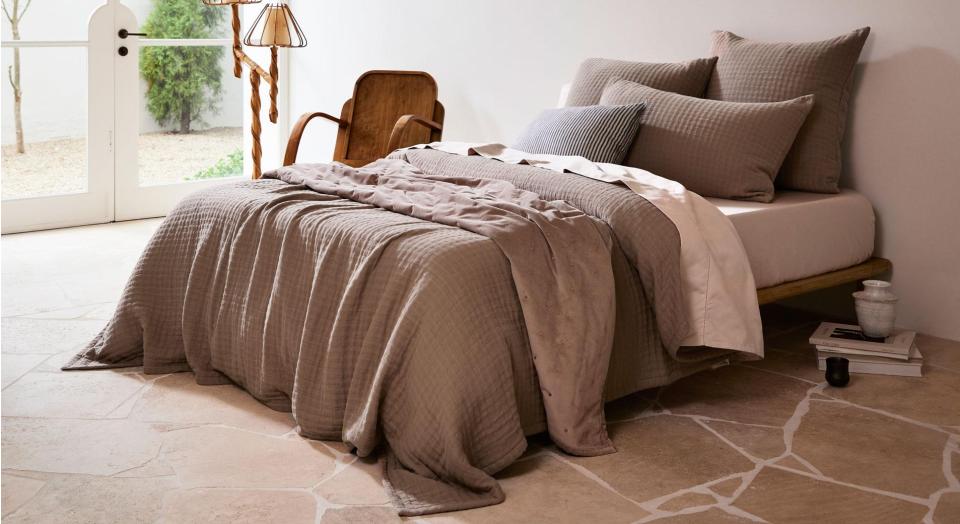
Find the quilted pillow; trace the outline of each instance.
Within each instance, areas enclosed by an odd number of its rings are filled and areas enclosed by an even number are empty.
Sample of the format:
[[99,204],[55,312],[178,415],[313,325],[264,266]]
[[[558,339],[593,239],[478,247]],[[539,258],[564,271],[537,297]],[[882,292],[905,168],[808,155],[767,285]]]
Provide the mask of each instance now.
[[661,90],[692,96],[702,97],[710,78],[717,58],[711,57],[676,63],[653,63],[635,62],[597,58],[587,58],[579,67],[565,103],[566,107],[594,105],[599,102],[604,87],[614,79],[622,79],[640,83]]
[[776,181],[779,187],[813,192],[834,193],[839,192],[839,180],[842,166],[841,149],[847,118],[847,110],[854,68],[869,32],[868,27],[832,39],[805,43],[770,43],[746,39],[726,31],[713,32],[712,53],[719,58],[707,91],[707,99],[737,102],[769,102],[785,100],[809,94],[815,94],[814,106],[784,162]]
[[640,129],[625,161],[626,165],[647,170],[662,177],[677,181],[701,196],[771,202],[774,197],[774,178],[814,102],[814,97],[809,95],[782,102],[768,103],[741,103],[717,101],[685,96],[658,90],[639,84],[621,80],[610,85],[603,92],[601,103],[615,105],[644,102],[648,105],[641,118]]
[[528,153],[573,156],[582,156],[594,162],[611,163],[621,163],[637,132],[641,114],[645,107],[644,103],[633,103],[625,105],[590,106],[549,109],[542,112],[525,130],[511,147]]

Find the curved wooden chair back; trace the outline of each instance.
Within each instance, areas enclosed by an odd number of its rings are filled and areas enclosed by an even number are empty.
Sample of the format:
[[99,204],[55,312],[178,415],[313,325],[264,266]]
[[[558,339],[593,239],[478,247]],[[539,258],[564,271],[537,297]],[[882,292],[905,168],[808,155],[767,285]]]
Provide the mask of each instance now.
[[306,125],[312,118],[319,116],[335,122],[339,127],[333,160],[353,166],[361,166],[384,157],[396,148],[441,140],[444,109],[441,103],[437,100],[438,92],[436,81],[428,73],[419,71],[385,71],[377,70],[364,73],[356,81],[352,98],[344,103],[339,120],[325,113],[308,113],[303,115],[294,127],[288,143],[283,165],[289,165],[295,162],[301,136]]
[[[343,119],[351,124],[346,128],[340,128],[334,160],[346,163],[377,159],[389,153],[387,149],[392,130],[402,116],[410,114],[442,123],[442,115],[437,120],[437,85],[433,77],[424,72],[388,71],[371,71],[364,74],[356,81],[352,98],[344,105]],[[403,132],[400,147],[433,141],[431,135],[439,132],[420,126],[411,126]]]

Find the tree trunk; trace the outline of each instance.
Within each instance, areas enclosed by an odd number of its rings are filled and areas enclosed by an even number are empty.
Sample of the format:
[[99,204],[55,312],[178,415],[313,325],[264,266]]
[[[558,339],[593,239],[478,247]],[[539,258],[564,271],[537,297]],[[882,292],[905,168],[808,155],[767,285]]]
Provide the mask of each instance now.
[[191,113],[190,103],[184,103],[180,111],[180,128],[179,133],[186,134],[190,133]]
[[20,88],[20,48],[14,48],[13,53],[14,56],[13,75],[14,112],[15,124],[16,144],[17,152],[21,154],[25,153],[24,137],[23,133],[22,114],[22,92]]
[[[21,80],[20,49],[16,46],[13,50],[13,64],[8,71],[8,78],[11,85],[14,97],[14,109],[16,144],[16,151],[21,154],[25,153],[22,118],[22,99]],[[19,2],[16,0],[13,3],[13,13],[9,20],[11,26],[12,40],[16,41],[20,40],[19,27],[20,18],[23,13],[19,12]]]

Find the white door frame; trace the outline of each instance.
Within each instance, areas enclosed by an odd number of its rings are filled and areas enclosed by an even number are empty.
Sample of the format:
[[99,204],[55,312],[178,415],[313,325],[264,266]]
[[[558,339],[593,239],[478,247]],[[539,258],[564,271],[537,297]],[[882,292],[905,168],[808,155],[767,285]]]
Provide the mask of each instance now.
[[[116,64],[115,91],[116,136],[115,219],[119,221],[162,216],[166,215],[184,196],[197,190],[225,183],[224,179],[203,180],[144,186],[139,184],[138,159],[138,143],[140,120],[139,47],[147,45],[210,46],[232,46],[232,39],[152,39],[133,36],[123,39],[116,36],[120,29],[126,29],[131,32],[138,32],[139,23],[131,10],[119,2],[112,33],[116,38],[116,46],[124,45],[129,51],[125,57],[114,52]],[[244,69],[244,79],[247,73]]]
[[84,41],[50,41],[4,42],[2,47],[87,47],[87,80],[88,85],[87,106],[87,191],[82,193],[14,199],[2,201],[2,233],[20,232],[108,222],[114,220],[114,111],[113,96],[115,66],[112,59],[114,40],[111,30],[114,25],[114,0],[109,0],[91,13],[88,25],[88,39]]
[[[120,28],[136,33],[139,25],[133,12],[119,0],[107,0],[90,15],[87,41],[46,41],[4,42],[2,47],[86,47],[88,51],[88,101],[87,164],[88,190],[84,193],[26,198],[2,201],[2,234],[164,216],[188,193],[236,179],[215,179],[146,186],[139,185],[138,158],[138,143],[140,119],[139,50],[140,45],[232,46],[232,39],[146,39],[131,35],[122,40],[118,35]],[[277,103],[280,115],[277,125],[265,125],[263,131],[265,166],[272,166],[282,158],[283,140],[288,130],[288,86],[282,81]],[[286,77],[288,54],[281,48],[278,63],[281,77]],[[244,98],[249,98],[248,69],[244,68]],[[249,162],[249,136],[244,133],[245,165]],[[246,130],[250,122],[249,110],[245,108],[243,124]],[[118,48],[127,46],[128,54],[120,57]]]

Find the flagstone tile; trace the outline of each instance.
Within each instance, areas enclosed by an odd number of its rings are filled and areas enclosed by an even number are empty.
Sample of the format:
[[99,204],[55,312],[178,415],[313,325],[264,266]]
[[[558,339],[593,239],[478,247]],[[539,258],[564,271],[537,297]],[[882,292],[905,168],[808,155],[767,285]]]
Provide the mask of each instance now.
[[761,360],[741,363],[745,366],[778,373],[816,383],[825,381],[824,372],[818,370],[816,354],[813,350],[803,353],[783,351],[776,348],[768,346],[765,351],[765,358]]
[[955,371],[960,373],[960,342],[921,334],[917,334],[916,343],[924,358],[925,363],[934,365]]
[[889,412],[923,422],[945,426],[960,425],[960,378],[960,373],[925,366],[923,370],[924,377],[902,377],[858,374],[852,376],[850,384],[844,388],[829,387],[823,391],[828,396],[845,400],[856,404]]
[[603,487],[553,456],[543,455],[516,463],[496,475],[506,495],[506,501],[497,505],[453,513],[424,516],[422,520],[433,523],[547,522],[563,523],[601,522],[605,523],[632,522],[647,516],[648,512]]
[[316,501],[309,493],[294,491],[198,488],[190,490],[177,490],[168,492],[163,499],[160,522],[165,523],[256,524],[271,522],[281,522],[287,524],[314,523],[316,514]]
[[770,428],[718,421],[704,421],[707,425],[737,446],[743,449],[755,457],[761,459],[769,459],[780,455],[786,450],[783,438],[783,430],[779,428]]
[[608,423],[632,419],[641,416],[651,408],[652,402],[643,396],[641,391],[607,403],[606,402],[605,409],[606,419]]
[[28,285],[18,278],[4,275],[2,282],[2,289],[0,303],[0,314],[4,317],[10,317],[27,314],[43,312],[82,305],[71,300],[60,286],[54,282],[35,282]]
[[24,504],[34,497],[40,490],[45,485],[44,481],[6,473],[2,473],[2,485],[0,485],[0,492],[2,492],[2,501],[0,501],[3,518],[16,511]]
[[383,486],[383,462],[369,458],[359,458],[344,469],[317,486],[314,492],[333,504],[344,505],[378,505],[389,504],[390,500]]
[[79,306],[73,306],[65,308],[23,315],[13,318],[24,319],[61,320],[108,320],[110,317],[103,318],[95,313],[106,306],[112,306],[110,311],[112,312],[116,305],[115,301],[104,303],[92,303]]
[[127,257],[123,260],[114,260],[110,267],[105,268],[98,262],[93,263],[91,269],[78,273],[69,274],[57,281],[67,299],[76,304],[86,303],[90,304],[107,302],[118,299],[123,290],[136,262],[136,258]]
[[951,453],[951,470],[955,478],[960,479],[960,451]]
[[889,522],[894,523],[920,522],[928,509],[924,506],[895,498],[864,491],[772,468],[764,468],[742,494],[734,501],[734,506],[773,523],[791,522],[848,523],[856,522],[869,523]]
[[4,353],[56,354],[69,350],[78,349],[94,338],[102,329],[107,322],[100,320],[51,320],[13,317],[2,319],[2,333],[0,341],[0,349]]
[[594,457],[570,457],[571,461],[588,469],[623,495],[639,502],[653,499],[727,475],[752,470],[753,463],[694,421],[687,418],[664,415],[614,425],[608,428],[618,453]]
[[806,473],[816,474],[816,472],[812,470],[807,466],[801,462],[794,456],[788,455],[772,463],[778,466],[787,468]]
[[154,459],[140,466],[112,475],[114,478],[141,478],[170,477],[175,476],[175,471],[167,464],[159,458]]
[[332,508],[325,510],[320,520],[320,524],[380,524],[397,523],[402,522],[395,509],[388,507],[351,507],[347,508]]
[[42,362],[47,358],[47,355],[39,354],[10,354],[4,353],[0,358],[0,369],[2,369],[2,388],[5,388]]
[[955,524],[960,521],[960,491],[955,491],[942,494],[940,498],[937,506],[934,512],[933,519],[935,524]]
[[794,436],[793,451],[805,459],[827,476],[850,483],[925,498],[947,484],[942,472],[942,456],[947,437],[945,434],[868,411],[841,404],[813,402]]
[[146,424],[121,420],[83,420],[19,418],[3,417],[2,428],[2,467],[9,469],[96,475],[110,475],[141,466],[154,458],[159,452],[161,443],[160,432]]
[[131,417],[137,420],[159,422],[220,424],[273,435],[282,435],[292,430],[296,424],[291,414],[275,411],[260,403],[244,390],[234,385],[202,386],[197,384],[193,373],[177,373],[157,379],[133,409]]
[[157,520],[164,492],[174,488],[175,481],[168,479],[117,479],[101,477],[55,475],[48,479],[44,487],[28,502],[11,515],[4,518],[4,524],[23,523],[44,524],[112,522],[119,523],[151,523]]
[[336,459],[329,450],[319,443],[300,439],[290,439],[267,436],[237,429],[210,426],[189,428],[165,433],[161,459],[173,468],[184,488],[206,487],[261,488],[307,488],[315,485],[333,473]]
[[672,498],[661,504],[656,509],[669,512],[674,512],[693,507],[711,505],[717,503],[717,499],[710,495],[699,493],[691,492]]
[[661,518],[651,521],[660,524],[743,524],[756,522],[750,519],[728,513],[720,509],[711,508],[704,511],[682,514]]
[[811,385],[798,380],[741,366],[727,366],[719,369],[700,373],[681,380],[665,388],[660,397],[660,402],[674,413],[705,416],[746,423],[781,426],[791,417],[799,401],[803,399]]
[[725,497],[731,497],[736,491],[742,485],[743,481],[742,477],[736,477],[730,479],[724,480],[708,486],[710,490],[719,495]]
[[55,374],[51,373],[28,373],[3,391],[2,402],[3,415],[42,418],[101,418],[106,416],[143,387],[145,383],[140,377],[130,374],[122,374],[107,370],[98,370]]

